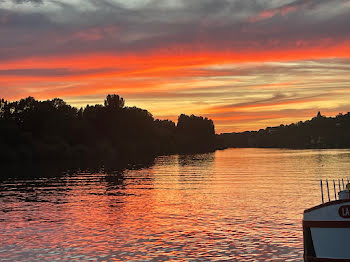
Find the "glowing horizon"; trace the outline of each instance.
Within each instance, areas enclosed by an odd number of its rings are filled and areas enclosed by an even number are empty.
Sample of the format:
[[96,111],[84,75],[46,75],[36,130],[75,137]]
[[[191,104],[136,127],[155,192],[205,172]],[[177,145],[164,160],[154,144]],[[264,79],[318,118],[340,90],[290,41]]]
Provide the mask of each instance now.
[[252,130],[310,119],[319,111],[328,116],[350,111],[350,37],[348,33],[350,6],[349,0],[313,0],[283,1],[279,0],[245,1],[230,0],[220,1],[209,0],[173,1],[121,1],[115,0],[95,2],[36,0],[26,1],[6,0],[0,3],[0,30],[3,41],[0,41],[0,96],[11,101],[33,95],[37,99],[62,98],[70,104],[78,107],[90,104],[101,104],[108,93],[115,93],[124,97],[128,106],[136,106],[149,110],[155,118],[175,120],[182,113],[199,115],[213,119],[218,133]]

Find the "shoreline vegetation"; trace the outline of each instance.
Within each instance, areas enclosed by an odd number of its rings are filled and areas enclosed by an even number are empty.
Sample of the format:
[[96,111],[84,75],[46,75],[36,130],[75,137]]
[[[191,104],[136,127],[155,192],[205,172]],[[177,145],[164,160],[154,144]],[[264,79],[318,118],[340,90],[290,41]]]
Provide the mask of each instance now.
[[0,99],[0,163],[21,163],[68,162],[83,166],[87,164],[96,166],[106,164],[119,167],[135,165],[146,160],[150,163],[157,155],[200,153],[211,152],[232,147],[293,148],[293,149],[350,148],[350,113],[344,114],[339,114],[335,117],[325,117],[319,112],[317,116],[307,121],[252,131],[232,133],[215,134],[215,127],[212,120],[199,116],[181,114],[176,125],[173,121],[156,119],[146,110],[135,107],[126,107],[124,99],[118,95],[107,95],[103,105],[88,105],[84,108],[79,109],[71,106],[61,99],[57,98],[51,100],[39,101],[31,97],[11,102]]
[[217,136],[217,148],[228,148],[232,147],[241,148],[279,148],[302,149],[343,149],[350,148],[350,112],[344,114],[340,113],[335,117],[324,117],[319,111],[318,114],[310,120],[302,121],[288,125],[283,125],[261,129],[258,131],[248,131],[237,133],[224,133]]
[[213,121],[209,119],[193,115],[189,116],[182,114],[178,117],[178,124],[168,120],[156,120],[148,111],[137,107],[126,107],[124,99],[118,95],[107,95],[103,105],[88,105],[84,108],[79,109],[71,106],[61,99],[57,98],[51,100],[39,101],[31,97],[11,102],[0,99],[0,161],[7,163],[25,162],[30,163],[66,161],[80,163],[106,164],[116,166],[125,166],[141,162],[159,155],[182,153],[198,153],[216,151],[216,136]]

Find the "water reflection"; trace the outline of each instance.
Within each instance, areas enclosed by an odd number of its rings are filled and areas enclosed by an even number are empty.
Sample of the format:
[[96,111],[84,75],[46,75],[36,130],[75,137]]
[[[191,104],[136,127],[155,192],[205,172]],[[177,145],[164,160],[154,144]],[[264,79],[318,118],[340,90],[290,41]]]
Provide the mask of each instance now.
[[302,243],[301,218],[302,210],[320,202],[317,179],[347,177],[350,169],[350,150],[291,150],[269,149],[230,149],[209,154],[159,157],[147,167],[137,166],[123,171],[105,168],[99,171],[50,172],[35,176],[4,176],[0,183],[0,232],[2,241],[0,245],[0,261],[70,261],[74,260],[155,261],[183,260],[190,261],[302,261]]

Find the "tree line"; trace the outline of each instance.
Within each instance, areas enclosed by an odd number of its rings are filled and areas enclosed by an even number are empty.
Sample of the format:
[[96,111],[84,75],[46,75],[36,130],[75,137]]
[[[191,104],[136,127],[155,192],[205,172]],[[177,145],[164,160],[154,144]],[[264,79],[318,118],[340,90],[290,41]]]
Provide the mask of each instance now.
[[293,148],[298,149],[308,148],[312,149],[325,148],[350,148],[350,113],[343,114],[339,114],[335,117],[324,117],[319,111],[317,115],[310,120],[293,123],[289,125],[282,125],[274,127],[269,127],[255,131],[249,131],[237,133],[228,133],[218,135],[217,143],[219,148],[236,147],[251,147],[274,148]]
[[51,160],[110,161],[122,164],[128,163],[136,160],[151,159],[158,155],[178,153],[202,153],[230,147],[300,148],[350,148],[350,113],[344,114],[339,114],[335,117],[326,117],[319,114],[310,120],[252,131],[216,135],[213,121],[209,119],[199,116],[181,114],[176,124],[172,121],[155,119],[149,111],[139,108],[125,106],[125,100],[118,95],[113,94],[106,97],[103,105],[88,105],[83,108],[77,108],[69,105],[60,98],[43,101],[39,101],[31,97],[14,101],[8,101],[0,98],[0,162],[6,162],[27,161],[34,162]]
[[162,154],[203,152],[214,151],[216,146],[215,128],[212,120],[198,116],[181,114],[176,125],[173,121],[155,119],[147,110],[135,107],[126,107],[124,98],[114,94],[106,97],[103,105],[88,105],[84,108],[79,109],[69,105],[61,99],[57,98],[51,100],[39,101],[31,97],[10,102],[3,99],[0,100],[0,161],[11,161],[26,160],[30,161],[61,160],[109,160],[124,163],[143,158],[150,158]]

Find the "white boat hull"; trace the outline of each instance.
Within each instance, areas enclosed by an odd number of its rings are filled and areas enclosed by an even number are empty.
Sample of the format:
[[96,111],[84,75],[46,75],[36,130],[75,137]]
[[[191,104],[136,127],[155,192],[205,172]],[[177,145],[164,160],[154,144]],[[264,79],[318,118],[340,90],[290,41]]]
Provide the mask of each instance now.
[[304,211],[303,227],[304,231],[304,261],[308,262],[315,261],[325,262],[330,261],[346,261],[350,262],[350,199],[338,200],[329,202]]

